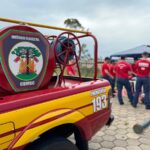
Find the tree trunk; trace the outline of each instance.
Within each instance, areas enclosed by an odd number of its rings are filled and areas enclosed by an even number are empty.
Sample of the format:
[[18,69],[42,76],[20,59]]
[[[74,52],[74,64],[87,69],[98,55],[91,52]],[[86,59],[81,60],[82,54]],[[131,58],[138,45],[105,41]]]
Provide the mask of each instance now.
[[26,70],[26,74],[29,74],[29,50],[27,50],[26,57],[27,63]]

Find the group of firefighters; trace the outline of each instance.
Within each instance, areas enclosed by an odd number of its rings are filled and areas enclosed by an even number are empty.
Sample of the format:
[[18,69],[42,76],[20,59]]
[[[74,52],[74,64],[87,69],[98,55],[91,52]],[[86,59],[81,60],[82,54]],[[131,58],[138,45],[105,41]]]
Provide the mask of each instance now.
[[[108,57],[106,57],[103,64],[102,63],[101,72],[102,77],[110,82],[112,89],[113,95],[115,92],[115,83],[117,83],[118,99],[120,105],[122,105],[124,104],[122,96],[122,90],[124,86],[125,88],[130,102],[133,107],[136,108],[138,103],[138,100],[142,90],[142,86],[143,87],[144,99],[145,108],[148,109],[150,109],[150,60],[148,60],[148,53],[146,52],[144,52],[139,60],[136,60],[132,65],[126,61],[125,57],[123,56],[121,57],[119,61],[116,62]],[[136,77],[136,87],[134,93],[133,90],[131,89],[131,85],[129,81],[133,75],[134,76]]]
[[[120,105],[124,105],[122,93],[123,87],[125,87],[130,102],[133,107],[136,108],[137,106],[139,97],[142,91],[142,87],[143,87],[144,99],[145,108],[148,109],[150,109],[150,60],[148,60],[148,53],[146,52],[144,52],[139,60],[136,60],[132,65],[128,62],[126,60],[124,56],[121,56],[120,60],[116,62],[117,61],[112,60],[108,57],[107,56],[104,60],[104,62],[101,67],[101,73],[102,77],[110,82],[112,90],[113,96],[114,96],[116,92],[115,89],[115,85],[117,82],[117,86],[118,100]],[[74,66],[72,61],[69,61],[69,66],[66,67],[66,71],[67,75],[71,75],[74,76],[76,75],[76,71]],[[132,77],[136,77],[136,82],[135,91],[133,91],[131,87],[130,80]]]

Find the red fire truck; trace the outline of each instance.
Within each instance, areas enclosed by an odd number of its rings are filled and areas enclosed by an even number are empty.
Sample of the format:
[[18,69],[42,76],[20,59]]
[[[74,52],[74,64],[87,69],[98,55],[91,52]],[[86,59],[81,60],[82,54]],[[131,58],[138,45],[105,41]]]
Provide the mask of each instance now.
[[[82,31],[61,28],[39,24],[14,20],[10,19],[0,18],[0,21],[15,23],[20,25],[13,25],[0,30],[0,100],[0,150],[88,150],[88,142],[94,134],[98,131],[105,125],[110,125],[113,120],[113,116],[111,116],[111,101],[110,103],[111,91],[110,85],[107,80],[97,79],[97,63],[98,47],[96,38],[91,33]],[[80,65],[79,64],[81,57],[81,47],[80,40],[87,37],[92,39],[94,44],[93,48],[94,58],[94,76],[89,78],[82,77]],[[30,26],[35,26],[63,31],[60,35],[45,36],[40,32],[32,27]],[[65,68],[70,65],[76,65],[78,74],[77,76],[65,76]],[[74,143],[68,140],[68,137],[73,134],[76,142]],[[68,64],[69,60],[74,60],[74,63]],[[73,33],[75,32],[81,33],[78,36]],[[56,73],[59,68],[60,74]]]

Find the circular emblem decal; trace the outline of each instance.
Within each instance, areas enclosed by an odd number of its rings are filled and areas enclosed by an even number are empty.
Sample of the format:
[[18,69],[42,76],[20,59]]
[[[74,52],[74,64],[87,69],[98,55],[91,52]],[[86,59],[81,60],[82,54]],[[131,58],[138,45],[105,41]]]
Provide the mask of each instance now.
[[39,48],[34,44],[30,42],[20,42],[16,44],[15,44],[10,51],[8,59],[9,65],[10,70],[15,77],[21,80],[26,81],[32,80],[36,78],[40,73],[42,71],[43,65],[43,57],[41,52]]

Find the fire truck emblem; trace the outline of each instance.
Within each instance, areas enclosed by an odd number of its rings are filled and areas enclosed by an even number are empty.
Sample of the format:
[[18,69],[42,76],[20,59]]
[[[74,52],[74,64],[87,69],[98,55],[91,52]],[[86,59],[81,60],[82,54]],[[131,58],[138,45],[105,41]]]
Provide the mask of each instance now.
[[38,47],[32,43],[28,42],[20,42],[13,46],[9,54],[9,66],[12,73],[15,77],[21,80],[27,81],[35,79],[40,73],[43,67],[43,59],[42,54]]

